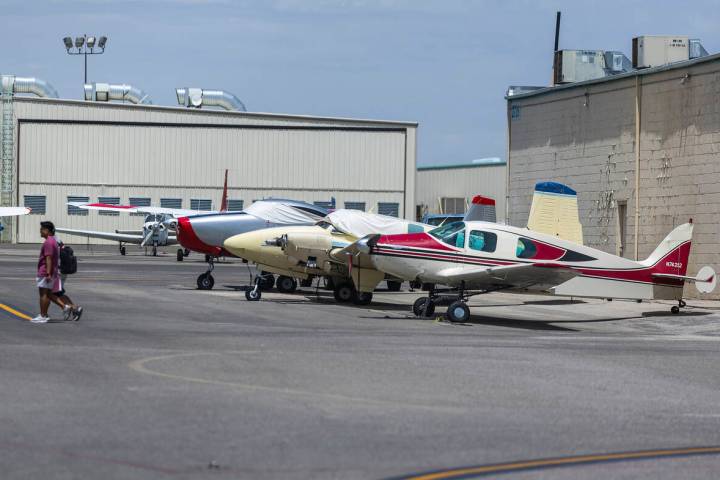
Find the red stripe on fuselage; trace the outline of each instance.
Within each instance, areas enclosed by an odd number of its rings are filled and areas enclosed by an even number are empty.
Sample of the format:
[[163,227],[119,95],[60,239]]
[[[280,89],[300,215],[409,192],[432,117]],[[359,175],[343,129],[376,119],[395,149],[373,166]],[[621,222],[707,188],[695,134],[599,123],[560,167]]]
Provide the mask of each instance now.
[[453,252],[457,251],[442,243],[427,233],[411,233],[407,234],[384,235],[379,238],[377,243],[392,246],[420,248]]
[[199,238],[193,229],[189,217],[179,217],[177,225],[177,240],[183,247],[193,251],[217,257],[223,255],[223,248],[218,247],[207,244]]

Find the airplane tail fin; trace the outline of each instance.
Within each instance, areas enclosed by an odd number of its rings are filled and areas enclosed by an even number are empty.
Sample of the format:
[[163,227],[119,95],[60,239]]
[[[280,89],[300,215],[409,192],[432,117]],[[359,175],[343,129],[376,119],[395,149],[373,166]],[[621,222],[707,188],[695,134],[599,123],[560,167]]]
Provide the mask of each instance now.
[[224,184],[222,197],[221,199],[220,212],[227,212],[227,187],[228,171],[226,168],[225,173]]
[[494,199],[477,195],[472,200],[472,204],[462,220],[469,221],[483,221],[496,223],[496,203]]
[[540,182],[536,184],[527,226],[531,230],[550,235],[583,245],[583,232],[579,217],[577,195],[576,191],[565,185],[555,182]]
[[690,252],[693,228],[692,221],[679,226],[669,233],[648,258],[640,263],[650,268],[653,275],[670,275],[685,276],[687,272],[687,265]]

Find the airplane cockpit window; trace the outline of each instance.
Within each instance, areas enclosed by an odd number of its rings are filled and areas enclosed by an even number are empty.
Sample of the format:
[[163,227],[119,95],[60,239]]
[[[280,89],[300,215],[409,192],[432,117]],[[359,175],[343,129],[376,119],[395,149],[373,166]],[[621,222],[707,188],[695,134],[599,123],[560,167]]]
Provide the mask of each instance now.
[[519,258],[532,258],[537,254],[537,249],[535,245],[531,240],[520,237],[518,241],[516,249],[516,256]]
[[437,228],[430,231],[429,234],[445,243],[455,247],[462,248],[464,247],[465,239],[465,226],[464,222],[454,222]]
[[479,251],[489,252],[493,252],[496,250],[497,242],[497,237],[496,233],[474,230],[469,233],[468,248]]

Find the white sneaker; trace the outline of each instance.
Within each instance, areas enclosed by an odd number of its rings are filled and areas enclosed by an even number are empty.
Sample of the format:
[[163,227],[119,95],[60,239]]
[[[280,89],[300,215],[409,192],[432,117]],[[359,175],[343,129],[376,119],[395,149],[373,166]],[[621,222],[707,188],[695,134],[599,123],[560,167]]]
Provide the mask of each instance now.
[[29,320],[33,323],[39,323],[37,324],[43,323],[47,323],[49,319],[49,317],[44,317],[41,315],[39,315]]

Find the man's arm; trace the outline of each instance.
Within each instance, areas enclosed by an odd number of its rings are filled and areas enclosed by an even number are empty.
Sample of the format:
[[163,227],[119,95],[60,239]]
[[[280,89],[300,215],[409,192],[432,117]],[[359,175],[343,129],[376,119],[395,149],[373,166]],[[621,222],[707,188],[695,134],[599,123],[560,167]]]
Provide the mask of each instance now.
[[52,271],[53,273],[52,266],[53,268],[52,260],[52,256],[48,255],[45,257],[46,265],[46,278],[50,279],[51,277],[52,279]]

